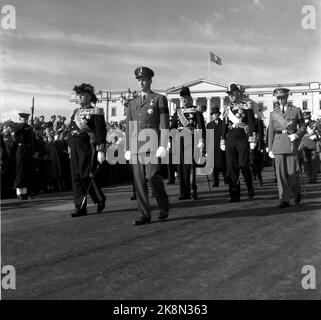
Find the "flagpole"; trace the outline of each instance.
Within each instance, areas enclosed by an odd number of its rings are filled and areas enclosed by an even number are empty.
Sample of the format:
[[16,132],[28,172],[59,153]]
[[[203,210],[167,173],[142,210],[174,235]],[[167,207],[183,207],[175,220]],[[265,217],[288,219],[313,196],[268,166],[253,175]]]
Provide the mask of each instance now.
[[[211,80],[211,60],[209,55],[209,62],[208,60],[209,66],[209,80]],[[209,54],[210,56],[210,53]]]

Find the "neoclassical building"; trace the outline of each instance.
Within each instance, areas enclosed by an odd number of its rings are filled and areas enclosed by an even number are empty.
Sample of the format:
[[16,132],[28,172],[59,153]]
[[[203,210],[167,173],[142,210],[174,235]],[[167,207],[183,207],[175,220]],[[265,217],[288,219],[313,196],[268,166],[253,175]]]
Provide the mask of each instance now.
[[[244,92],[246,98],[252,100],[254,104],[255,112],[260,113],[263,120],[267,125],[269,118],[269,113],[273,110],[273,106],[276,101],[272,91],[277,87],[285,87],[290,89],[289,103],[301,108],[303,110],[309,110],[314,118],[321,118],[321,82],[306,82],[304,83],[261,84],[259,85],[242,85]],[[207,122],[211,120],[211,111],[214,106],[223,107],[228,101],[226,92],[227,84],[223,84],[201,78],[194,81],[164,90],[153,90],[156,92],[165,95],[169,103],[170,116],[174,113],[176,108],[180,103],[179,92],[183,85],[189,87],[195,105],[199,107],[204,113],[204,117]],[[130,89],[128,92],[120,91],[113,91],[101,90],[96,92],[97,98],[99,99],[98,106],[102,107],[105,111],[106,121],[111,122],[116,122],[123,121],[126,117],[127,109],[123,104],[122,96],[131,95]],[[77,102],[75,94],[71,94],[71,103],[73,104]]]

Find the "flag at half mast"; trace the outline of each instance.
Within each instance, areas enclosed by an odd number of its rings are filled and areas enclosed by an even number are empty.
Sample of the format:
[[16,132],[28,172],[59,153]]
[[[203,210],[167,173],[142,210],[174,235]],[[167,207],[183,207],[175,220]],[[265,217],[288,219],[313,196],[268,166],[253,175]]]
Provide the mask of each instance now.
[[210,61],[215,63],[219,65],[223,65],[222,64],[221,58],[214,54],[215,53],[210,52]]

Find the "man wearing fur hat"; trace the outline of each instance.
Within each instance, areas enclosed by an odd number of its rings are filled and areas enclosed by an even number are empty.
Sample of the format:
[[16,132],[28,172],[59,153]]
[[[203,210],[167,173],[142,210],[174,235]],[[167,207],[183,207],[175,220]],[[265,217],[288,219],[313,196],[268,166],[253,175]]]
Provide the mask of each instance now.
[[[94,92],[94,86],[84,83],[74,87],[74,91],[79,95],[80,102],[80,106],[73,111],[70,121],[69,143],[70,151],[72,181],[74,200],[76,212],[72,214],[72,217],[82,216],[87,214],[87,202],[84,198],[89,185],[91,176],[96,169],[97,163],[102,164],[105,160],[106,128],[103,109],[93,106],[97,102],[97,98]],[[89,193],[93,200],[97,205],[97,213],[101,213],[105,206],[105,197],[97,181],[94,177]],[[91,137],[93,138],[94,144],[91,143]]]
[[227,93],[231,104],[225,108],[223,116],[223,124],[221,140],[220,144],[223,151],[226,151],[226,162],[229,184],[230,202],[236,202],[240,201],[240,178],[239,171],[241,170],[247,186],[248,194],[248,199],[252,199],[254,195],[252,176],[249,159],[249,155],[250,149],[254,149],[256,145],[256,140],[254,128],[254,118],[253,111],[245,108],[246,102],[243,101],[243,96],[242,91],[234,82],[228,85]]
[[279,196],[280,202],[277,208],[284,208],[290,206],[290,201],[291,193],[293,193],[295,204],[299,204],[301,200],[300,173],[299,158],[298,148],[300,141],[305,132],[304,122],[302,113],[300,109],[292,105],[288,104],[289,89],[285,88],[275,88],[274,93],[278,101],[270,115],[269,123],[268,144],[269,155],[271,158],[275,158],[275,165]]

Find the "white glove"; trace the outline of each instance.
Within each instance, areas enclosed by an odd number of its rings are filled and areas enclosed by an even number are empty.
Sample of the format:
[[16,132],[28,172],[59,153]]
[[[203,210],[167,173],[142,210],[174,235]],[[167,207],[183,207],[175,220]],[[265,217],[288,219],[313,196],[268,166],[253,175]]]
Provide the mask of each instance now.
[[256,143],[252,142],[250,142],[250,149],[253,150],[255,149],[256,145]]
[[269,151],[269,154],[268,154],[271,159],[275,158],[275,157],[272,151]]
[[167,151],[169,151],[171,146],[171,144],[172,143],[168,142],[167,147]]
[[222,151],[225,151],[225,145],[223,144],[221,144],[220,147]]
[[288,136],[291,142],[295,141],[298,137],[296,134],[292,134],[288,135]]
[[269,151],[268,147],[265,147],[267,148],[265,149],[267,154]]
[[124,156],[127,161],[129,161],[131,157],[131,153],[128,149],[128,151],[126,151]]
[[308,134],[312,134],[313,130],[314,129],[311,129],[308,125],[307,127],[307,132]]
[[310,141],[311,139],[312,141],[317,139],[317,136],[315,135],[313,135],[309,137]]
[[156,153],[156,157],[158,157],[162,158],[166,156],[166,152],[167,152],[165,147],[161,146],[157,149]]
[[197,148],[202,149],[204,147],[204,143],[200,141],[197,146]]
[[106,160],[105,153],[102,151],[98,151],[97,156],[97,161],[101,164]]

